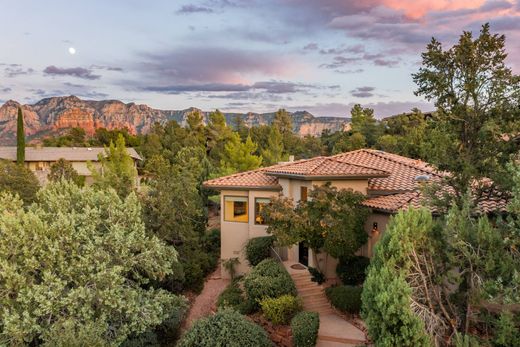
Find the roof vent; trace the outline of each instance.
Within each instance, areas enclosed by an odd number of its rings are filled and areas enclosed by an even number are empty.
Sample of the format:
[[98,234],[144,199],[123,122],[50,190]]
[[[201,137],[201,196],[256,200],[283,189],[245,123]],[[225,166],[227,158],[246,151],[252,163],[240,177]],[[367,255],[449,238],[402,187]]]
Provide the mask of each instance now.
[[88,147],[87,149],[88,151],[92,151],[92,148]]
[[428,175],[419,175],[415,177],[415,181],[418,182],[425,182],[430,180],[430,176]]

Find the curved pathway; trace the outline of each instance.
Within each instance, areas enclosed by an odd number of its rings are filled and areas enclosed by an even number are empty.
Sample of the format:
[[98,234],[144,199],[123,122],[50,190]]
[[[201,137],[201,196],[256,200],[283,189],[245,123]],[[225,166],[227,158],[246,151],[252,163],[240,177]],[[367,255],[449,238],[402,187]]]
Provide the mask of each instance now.
[[219,262],[216,270],[210,275],[207,278],[202,291],[194,300],[184,324],[184,330],[190,328],[193,323],[198,319],[209,315],[215,312],[217,299],[220,294],[230,282],[229,280],[221,278],[221,266]]

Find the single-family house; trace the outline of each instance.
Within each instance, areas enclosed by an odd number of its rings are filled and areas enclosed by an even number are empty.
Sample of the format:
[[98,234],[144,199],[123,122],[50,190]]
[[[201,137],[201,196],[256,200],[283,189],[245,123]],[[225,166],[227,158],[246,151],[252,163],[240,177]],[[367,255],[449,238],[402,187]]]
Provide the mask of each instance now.
[[[91,162],[94,168],[100,168],[99,155],[105,155],[105,148],[101,147],[47,147],[37,146],[35,147],[26,147],[25,152],[25,166],[35,173],[41,184],[47,183],[47,176],[50,170],[51,165],[60,159],[64,159],[72,164],[72,167],[77,171],[80,176],[84,176],[86,184],[92,183],[92,179],[91,172],[86,163]],[[17,157],[17,147],[13,146],[0,146],[0,160],[7,160],[15,162]],[[127,148],[128,154],[133,158],[135,166],[142,159],[134,148]]]
[[[391,215],[411,205],[417,207],[421,205],[420,186],[426,182],[441,180],[441,174],[425,162],[373,149],[361,149],[332,156],[314,158],[282,163],[272,166],[235,174],[206,181],[204,187],[220,191],[221,211],[221,260],[238,257],[241,263],[237,268],[238,273],[246,273],[248,269],[243,250],[249,239],[266,235],[267,228],[260,214],[263,207],[274,197],[280,195],[291,198],[296,202],[307,199],[309,190],[314,186],[330,182],[333,187],[351,189],[367,196],[363,204],[371,210],[365,226],[369,238],[367,243],[357,252],[361,255],[371,257],[375,244],[384,232]],[[287,248],[277,249],[281,259],[323,269],[327,278],[332,279],[336,277],[337,260],[328,258],[323,253],[313,256],[311,251],[302,244]],[[496,207],[495,203],[484,202],[480,207],[485,212]],[[223,270],[223,277],[228,274]]]

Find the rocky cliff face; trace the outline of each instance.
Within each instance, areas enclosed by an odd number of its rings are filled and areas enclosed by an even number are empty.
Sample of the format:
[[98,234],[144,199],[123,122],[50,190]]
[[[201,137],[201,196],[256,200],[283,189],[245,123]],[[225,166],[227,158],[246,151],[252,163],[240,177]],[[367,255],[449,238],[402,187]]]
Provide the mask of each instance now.
[[[126,128],[133,133],[146,133],[156,121],[162,123],[174,120],[184,125],[188,115],[197,109],[193,108],[182,110],[162,110],[154,109],[146,105],[138,105],[134,103],[126,104],[117,100],[108,100],[98,101],[82,100],[74,96],[56,97],[43,99],[35,104],[31,105],[20,105],[17,101],[10,100],[0,107],[0,144],[14,144],[16,135],[17,108],[21,106],[24,113],[26,135],[31,139],[37,139],[62,133],[72,127],[81,127],[89,134],[93,134],[97,128],[103,127],[109,129]],[[292,113],[295,131],[301,135],[318,135],[327,128],[333,131],[348,129],[349,119],[336,117],[316,117],[305,111]],[[269,124],[274,117],[274,112],[265,114],[251,113],[244,114],[230,113],[225,114],[228,124],[232,124],[234,119],[237,115],[244,119],[246,125],[251,126]],[[210,112],[202,112],[206,123]]]

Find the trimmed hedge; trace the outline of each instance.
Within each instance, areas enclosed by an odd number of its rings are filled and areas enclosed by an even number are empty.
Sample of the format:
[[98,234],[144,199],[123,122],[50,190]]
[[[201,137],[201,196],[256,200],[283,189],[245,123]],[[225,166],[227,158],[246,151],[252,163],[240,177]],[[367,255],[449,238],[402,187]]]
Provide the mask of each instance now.
[[176,347],[213,347],[218,346],[241,347],[245,346],[256,347],[271,347],[272,344],[267,334],[263,328],[247,320],[246,317],[235,311],[231,310],[222,310],[211,316],[197,320],[192,327],[181,339]]
[[265,259],[252,269],[250,273],[244,278],[244,287],[247,299],[252,310],[258,310],[259,306],[259,301],[268,298],[276,298],[285,294],[296,296],[297,294],[295,285],[291,277],[283,265],[277,262],[273,259]]
[[320,322],[318,313],[314,312],[300,312],[293,318],[291,322],[291,326],[293,338],[293,343],[295,347],[314,347],[317,341],[318,333]]
[[251,266],[257,266],[261,261],[270,257],[270,248],[274,242],[274,236],[265,236],[263,237],[258,237],[250,239],[246,245],[245,252],[246,258]]
[[267,298],[263,299],[260,303],[264,316],[274,324],[288,324],[295,314],[302,310],[302,304],[301,299],[292,295],[283,295],[277,298]]
[[355,256],[350,258],[340,259],[340,260],[336,268],[336,272],[343,284],[348,285],[358,285],[363,284],[366,277],[366,270],[370,262],[369,258],[361,256]]
[[362,287],[346,286],[338,286],[334,287],[330,287],[326,289],[326,294],[330,301],[333,306],[339,310],[343,312],[354,313],[359,313],[362,303],[361,299]]

